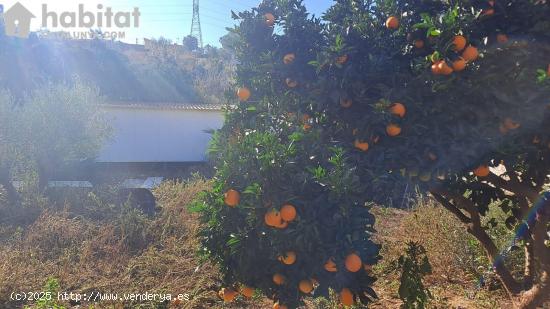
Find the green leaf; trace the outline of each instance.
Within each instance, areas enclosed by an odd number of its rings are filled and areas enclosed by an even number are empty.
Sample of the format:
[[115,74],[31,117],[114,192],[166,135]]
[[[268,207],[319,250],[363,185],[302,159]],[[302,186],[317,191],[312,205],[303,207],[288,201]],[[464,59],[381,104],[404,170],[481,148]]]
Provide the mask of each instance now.
[[431,28],[428,33],[429,33],[430,36],[437,36],[441,35],[441,30],[435,28]]
[[417,30],[418,29],[427,29],[431,27],[432,25],[428,23],[422,22],[424,23],[418,23],[413,25],[413,29]]

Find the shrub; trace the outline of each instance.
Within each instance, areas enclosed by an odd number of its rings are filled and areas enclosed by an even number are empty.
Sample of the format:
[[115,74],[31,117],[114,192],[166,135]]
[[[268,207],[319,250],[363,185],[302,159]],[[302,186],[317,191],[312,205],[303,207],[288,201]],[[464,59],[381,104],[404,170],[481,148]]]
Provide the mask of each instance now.
[[428,260],[425,249],[419,243],[409,242],[407,245],[406,253],[399,258],[396,262],[396,266],[400,270],[401,274],[399,292],[399,296],[403,303],[402,307],[407,309],[426,308],[429,300],[432,296],[428,289],[425,288],[423,281],[424,277],[432,272],[432,268]]

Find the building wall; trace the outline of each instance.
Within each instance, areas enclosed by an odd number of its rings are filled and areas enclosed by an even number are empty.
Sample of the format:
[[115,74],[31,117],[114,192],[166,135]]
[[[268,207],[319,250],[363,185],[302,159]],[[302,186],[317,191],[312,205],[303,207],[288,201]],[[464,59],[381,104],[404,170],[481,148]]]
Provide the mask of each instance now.
[[196,162],[205,161],[208,144],[212,136],[204,130],[218,129],[222,127],[224,118],[223,111],[164,109],[125,107],[103,107],[109,119],[114,130],[112,138],[102,150],[97,161],[103,163],[135,163],[146,162],[150,163],[161,162],[167,163],[174,162]]

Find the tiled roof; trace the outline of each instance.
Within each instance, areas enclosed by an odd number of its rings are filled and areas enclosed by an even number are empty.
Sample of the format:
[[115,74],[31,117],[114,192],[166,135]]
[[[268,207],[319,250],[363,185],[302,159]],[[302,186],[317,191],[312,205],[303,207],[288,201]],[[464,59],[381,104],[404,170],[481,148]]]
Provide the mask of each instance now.
[[172,103],[151,103],[129,102],[112,102],[101,106],[116,108],[140,109],[163,110],[178,110],[201,111],[221,111],[224,107],[221,105],[216,105],[194,104]]

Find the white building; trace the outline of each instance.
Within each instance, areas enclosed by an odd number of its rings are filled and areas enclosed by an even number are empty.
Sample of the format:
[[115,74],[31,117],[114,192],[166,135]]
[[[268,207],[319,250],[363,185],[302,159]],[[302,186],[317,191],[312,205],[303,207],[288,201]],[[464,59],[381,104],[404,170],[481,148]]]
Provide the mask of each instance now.
[[97,161],[99,163],[189,163],[206,161],[206,152],[212,136],[208,131],[220,129],[223,124],[224,118],[223,112],[220,106],[196,105],[171,105],[129,104],[118,103],[116,104],[102,105],[114,131],[111,139],[103,148]]

